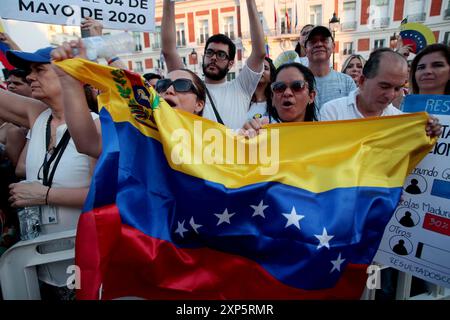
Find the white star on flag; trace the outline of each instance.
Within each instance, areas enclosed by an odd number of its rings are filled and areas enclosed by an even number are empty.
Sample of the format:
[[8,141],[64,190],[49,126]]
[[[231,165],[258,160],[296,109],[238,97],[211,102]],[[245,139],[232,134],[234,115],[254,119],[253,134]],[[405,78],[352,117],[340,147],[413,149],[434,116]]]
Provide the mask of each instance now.
[[285,228],[289,227],[291,225],[295,225],[300,231],[300,228],[299,221],[305,217],[302,215],[297,215],[295,207],[293,207],[290,214],[284,213],[283,214],[287,220],[287,222]]
[[219,219],[217,225],[219,225],[225,222],[229,224],[231,224],[230,219],[236,213],[233,213],[229,214],[227,208],[226,208],[224,212],[221,214],[215,214]]
[[263,201],[262,199],[258,206],[253,205],[249,205],[254,209],[254,212],[252,216],[253,217],[258,215],[263,217],[264,218],[265,218],[264,211],[268,206],[269,205],[263,205]]
[[199,224],[195,224],[193,216],[192,216],[189,223],[193,230],[198,234],[198,230],[197,229],[203,226]]
[[324,226],[322,235],[314,235],[320,242],[318,246],[317,245],[317,249],[319,249],[324,246],[330,249],[329,241],[335,236],[333,235],[328,235],[327,232],[326,228]]
[[337,259],[336,260],[332,260],[330,261],[333,265],[333,267],[330,272],[331,273],[335,270],[337,270],[339,273],[340,271],[341,264],[347,259],[341,259],[341,253],[339,253],[339,255]]
[[175,232],[176,233],[178,233],[183,239],[184,237],[184,233],[187,232],[188,232],[188,230],[184,228],[184,226],[185,220],[184,220],[180,223],[181,222],[177,222],[178,224],[178,226]]

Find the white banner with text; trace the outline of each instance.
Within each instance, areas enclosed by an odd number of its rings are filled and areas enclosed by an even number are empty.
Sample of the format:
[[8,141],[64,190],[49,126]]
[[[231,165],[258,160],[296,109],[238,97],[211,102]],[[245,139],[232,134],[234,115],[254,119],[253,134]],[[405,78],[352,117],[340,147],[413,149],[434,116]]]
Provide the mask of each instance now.
[[154,31],[155,0],[2,0],[0,8],[0,14],[2,18],[51,24],[68,25],[79,25],[84,18],[89,16],[101,22],[105,28],[133,31]]

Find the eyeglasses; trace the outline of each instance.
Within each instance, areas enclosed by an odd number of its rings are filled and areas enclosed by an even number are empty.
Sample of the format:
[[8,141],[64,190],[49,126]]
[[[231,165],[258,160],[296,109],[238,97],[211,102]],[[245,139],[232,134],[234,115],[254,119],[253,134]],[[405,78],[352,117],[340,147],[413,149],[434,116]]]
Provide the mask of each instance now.
[[224,60],[229,59],[229,57],[227,53],[221,50],[217,50],[217,51],[211,49],[207,49],[205,52],[206,57],[211,58],[212,58],[215,54],[217,58],[219,60]]
[[155,89],[158,93],[162,93],[168,90],[169,87],[172,86],[176,92],[192,92],[197,95],[198,95],[198,90],[190,79],[177,79],[173,81],[170,79],[159,79],[155,85]]
[[306,82],[302,80],[298,80],[294,81],[289,84],[286,83],[281,81],[272,83],[271,86],[272,91],[277,94],[281,94],[285,92],[285,91],[288,87],[295,93],[299,93],[303,91],[308,86],[307,82]]

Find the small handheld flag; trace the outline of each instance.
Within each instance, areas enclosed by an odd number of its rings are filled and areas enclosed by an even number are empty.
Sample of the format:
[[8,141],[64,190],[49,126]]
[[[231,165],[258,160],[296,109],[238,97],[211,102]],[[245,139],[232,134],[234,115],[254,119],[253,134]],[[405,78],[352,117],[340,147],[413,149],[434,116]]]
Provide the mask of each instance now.
[[432,31],[426,26],[422,24],[416,23],[406,23],[401,25],[401,30],[400,35],[402,39],[404,45],[411,45],[412,53],[416,54],[426,47],[428,45],[435,43],[436,41],[435,37]]
[[293,50],[287,50],[289,51],[285,51],[278,56],[274,62],[275,67],[277,68],[282,65],[288,63],[295,62],[295,60],[298,56],[297,52],[296,52]]
[[[11,70],[15,68],[8,62],[8,61],[6,57],[6,51],[10,49],[10,47],[5,43],[1,41],[0,42],[0,61],[6,69]],[[4,27],[1,18],[0,20],[0,33],[5,33],[6,31]]]

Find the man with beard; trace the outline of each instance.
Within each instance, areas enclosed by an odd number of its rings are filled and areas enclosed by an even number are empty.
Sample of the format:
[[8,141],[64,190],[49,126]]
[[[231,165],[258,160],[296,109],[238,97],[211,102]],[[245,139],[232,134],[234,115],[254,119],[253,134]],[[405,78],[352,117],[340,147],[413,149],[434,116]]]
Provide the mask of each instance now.
[[[252,51],[244,66],[236,79],[230,82],[226,82],[226,75],[233,65],[236,52],[236,46],[230,38],[222,34],[212,35],[206,42],[202,65],[207,91],[206,104],[203,113],[203,117],[216,121],[234,129],[240,129],[247,119],[247,114],[252,96],[258,84],[263,72],[263,65],[265,53],[264,35],[254,0],[246,0],[249,17]],[[174,10],[174,1],[164,0],[163,5],[162,30],[162,51],[169,71],[184,68],[183,62],[177,51]]]

